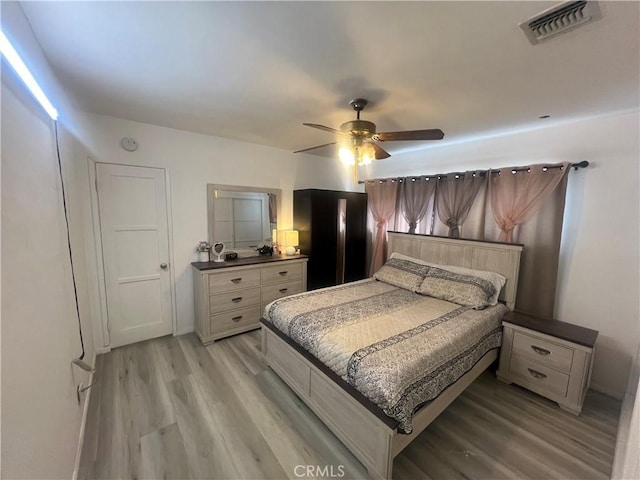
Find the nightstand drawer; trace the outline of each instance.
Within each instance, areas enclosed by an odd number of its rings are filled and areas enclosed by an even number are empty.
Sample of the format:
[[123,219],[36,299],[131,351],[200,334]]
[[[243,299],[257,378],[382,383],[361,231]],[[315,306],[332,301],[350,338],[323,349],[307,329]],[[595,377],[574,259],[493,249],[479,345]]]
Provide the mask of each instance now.
[[209,299],[210,311],[211,314],[219,313],[231,310],[260,304],[261,296],[261,291],[260,287],[255,287],[253,288],[233,291],[215,295],[210,295]]
[[299,280],[266,286],[262,287],[262,303],[265,305],[277,299],[287,296],[302,292],[303,290],[302,282]]
[[513,352],[517,354],[533,358],[537,362],[554,367],[568,373],[571,369],[574,352],[574,350],[542,339],[537,337],[525,334],[521,332],[514,332],[513,343]]
[[280,264],[275,266],[263,267],[262,272],[262,281],[263,285],[281,282],[285,282],[302,279],[302,263],[288,263],[286,264]]
[[567,389],[569,382],[569,376],[539,363],[518,355],[513,354],[511,358],[509,369],[509,373],[523,379],[519,383],[524,386],[536,386],[550,392],[563,396],[567,394]]
[[251,307],[244,308],[210,316],[210,331],[214,334],[218,332],[234,331],[234,329],[241,329],[248,326],[254,325],[258,328],[261,311],[260,305]]

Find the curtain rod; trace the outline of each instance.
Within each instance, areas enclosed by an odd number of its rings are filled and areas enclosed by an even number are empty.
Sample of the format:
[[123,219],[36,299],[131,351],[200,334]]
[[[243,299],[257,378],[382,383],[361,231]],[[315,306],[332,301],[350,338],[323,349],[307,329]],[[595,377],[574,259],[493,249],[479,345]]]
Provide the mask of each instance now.
[[[460,176],[464,176],[465,172],[450,172],[452,173],[444,174],[418,175],[412,176],[410,175],[406,177],[396,177],[380,179],[360,180],[357,184],[362,184],[370,182],[382,182],[400,180],[403,178],[423,178],[447,177],[447,175],[453,175]],[[577,170],[580,168],[585,168],[589,166],[589,162],[585,160],[575,163],[570,163],[568,167]],[[484,176],[486,172],[496,173],[500,170],[495,169],[481,170],[479,175]],[[529,170],[529,167],[515,167],[510,170],[513,172]],[[545,168],[549,169],[562,168],[562,165],[551,165]]]

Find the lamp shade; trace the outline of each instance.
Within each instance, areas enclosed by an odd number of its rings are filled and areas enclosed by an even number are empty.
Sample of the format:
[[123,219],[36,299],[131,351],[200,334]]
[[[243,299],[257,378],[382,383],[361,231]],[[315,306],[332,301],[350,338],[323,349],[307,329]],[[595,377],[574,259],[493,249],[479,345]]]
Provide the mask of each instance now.
[[288,247],[289,246],[297,246],[299,243],[299,232],[296,230],[292,230],[288,231],[285,231],[285,236],[284,245]]
[[296,251],[295,246],[299,245],[299,231],[295,230],[284,231],[284,245],[286,248],[285,253],[288,255],[294,255]]

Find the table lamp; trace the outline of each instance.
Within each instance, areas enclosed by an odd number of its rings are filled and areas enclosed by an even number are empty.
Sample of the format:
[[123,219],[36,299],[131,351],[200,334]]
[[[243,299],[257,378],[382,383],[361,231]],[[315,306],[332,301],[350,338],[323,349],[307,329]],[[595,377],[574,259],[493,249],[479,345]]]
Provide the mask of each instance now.
[[283,243],[286,248],[285,251],[286,255],[296,255],[296,248],[299,244],[299,231],[295,230],[284,231],[284,241]]

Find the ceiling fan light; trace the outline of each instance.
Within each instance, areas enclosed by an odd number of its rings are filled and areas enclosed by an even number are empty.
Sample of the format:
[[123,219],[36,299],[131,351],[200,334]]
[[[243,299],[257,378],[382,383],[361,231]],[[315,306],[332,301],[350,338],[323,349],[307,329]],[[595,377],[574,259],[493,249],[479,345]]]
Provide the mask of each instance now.
[[342,163],[346,166],[353,166],[355,163],[355,157],[353,151],[348,147],[344,146],[339,149],[339,157]]
[[360,151],[358,166],[370,165],[375,158],[375,150],[373,146],[369,142],[360,149]]

